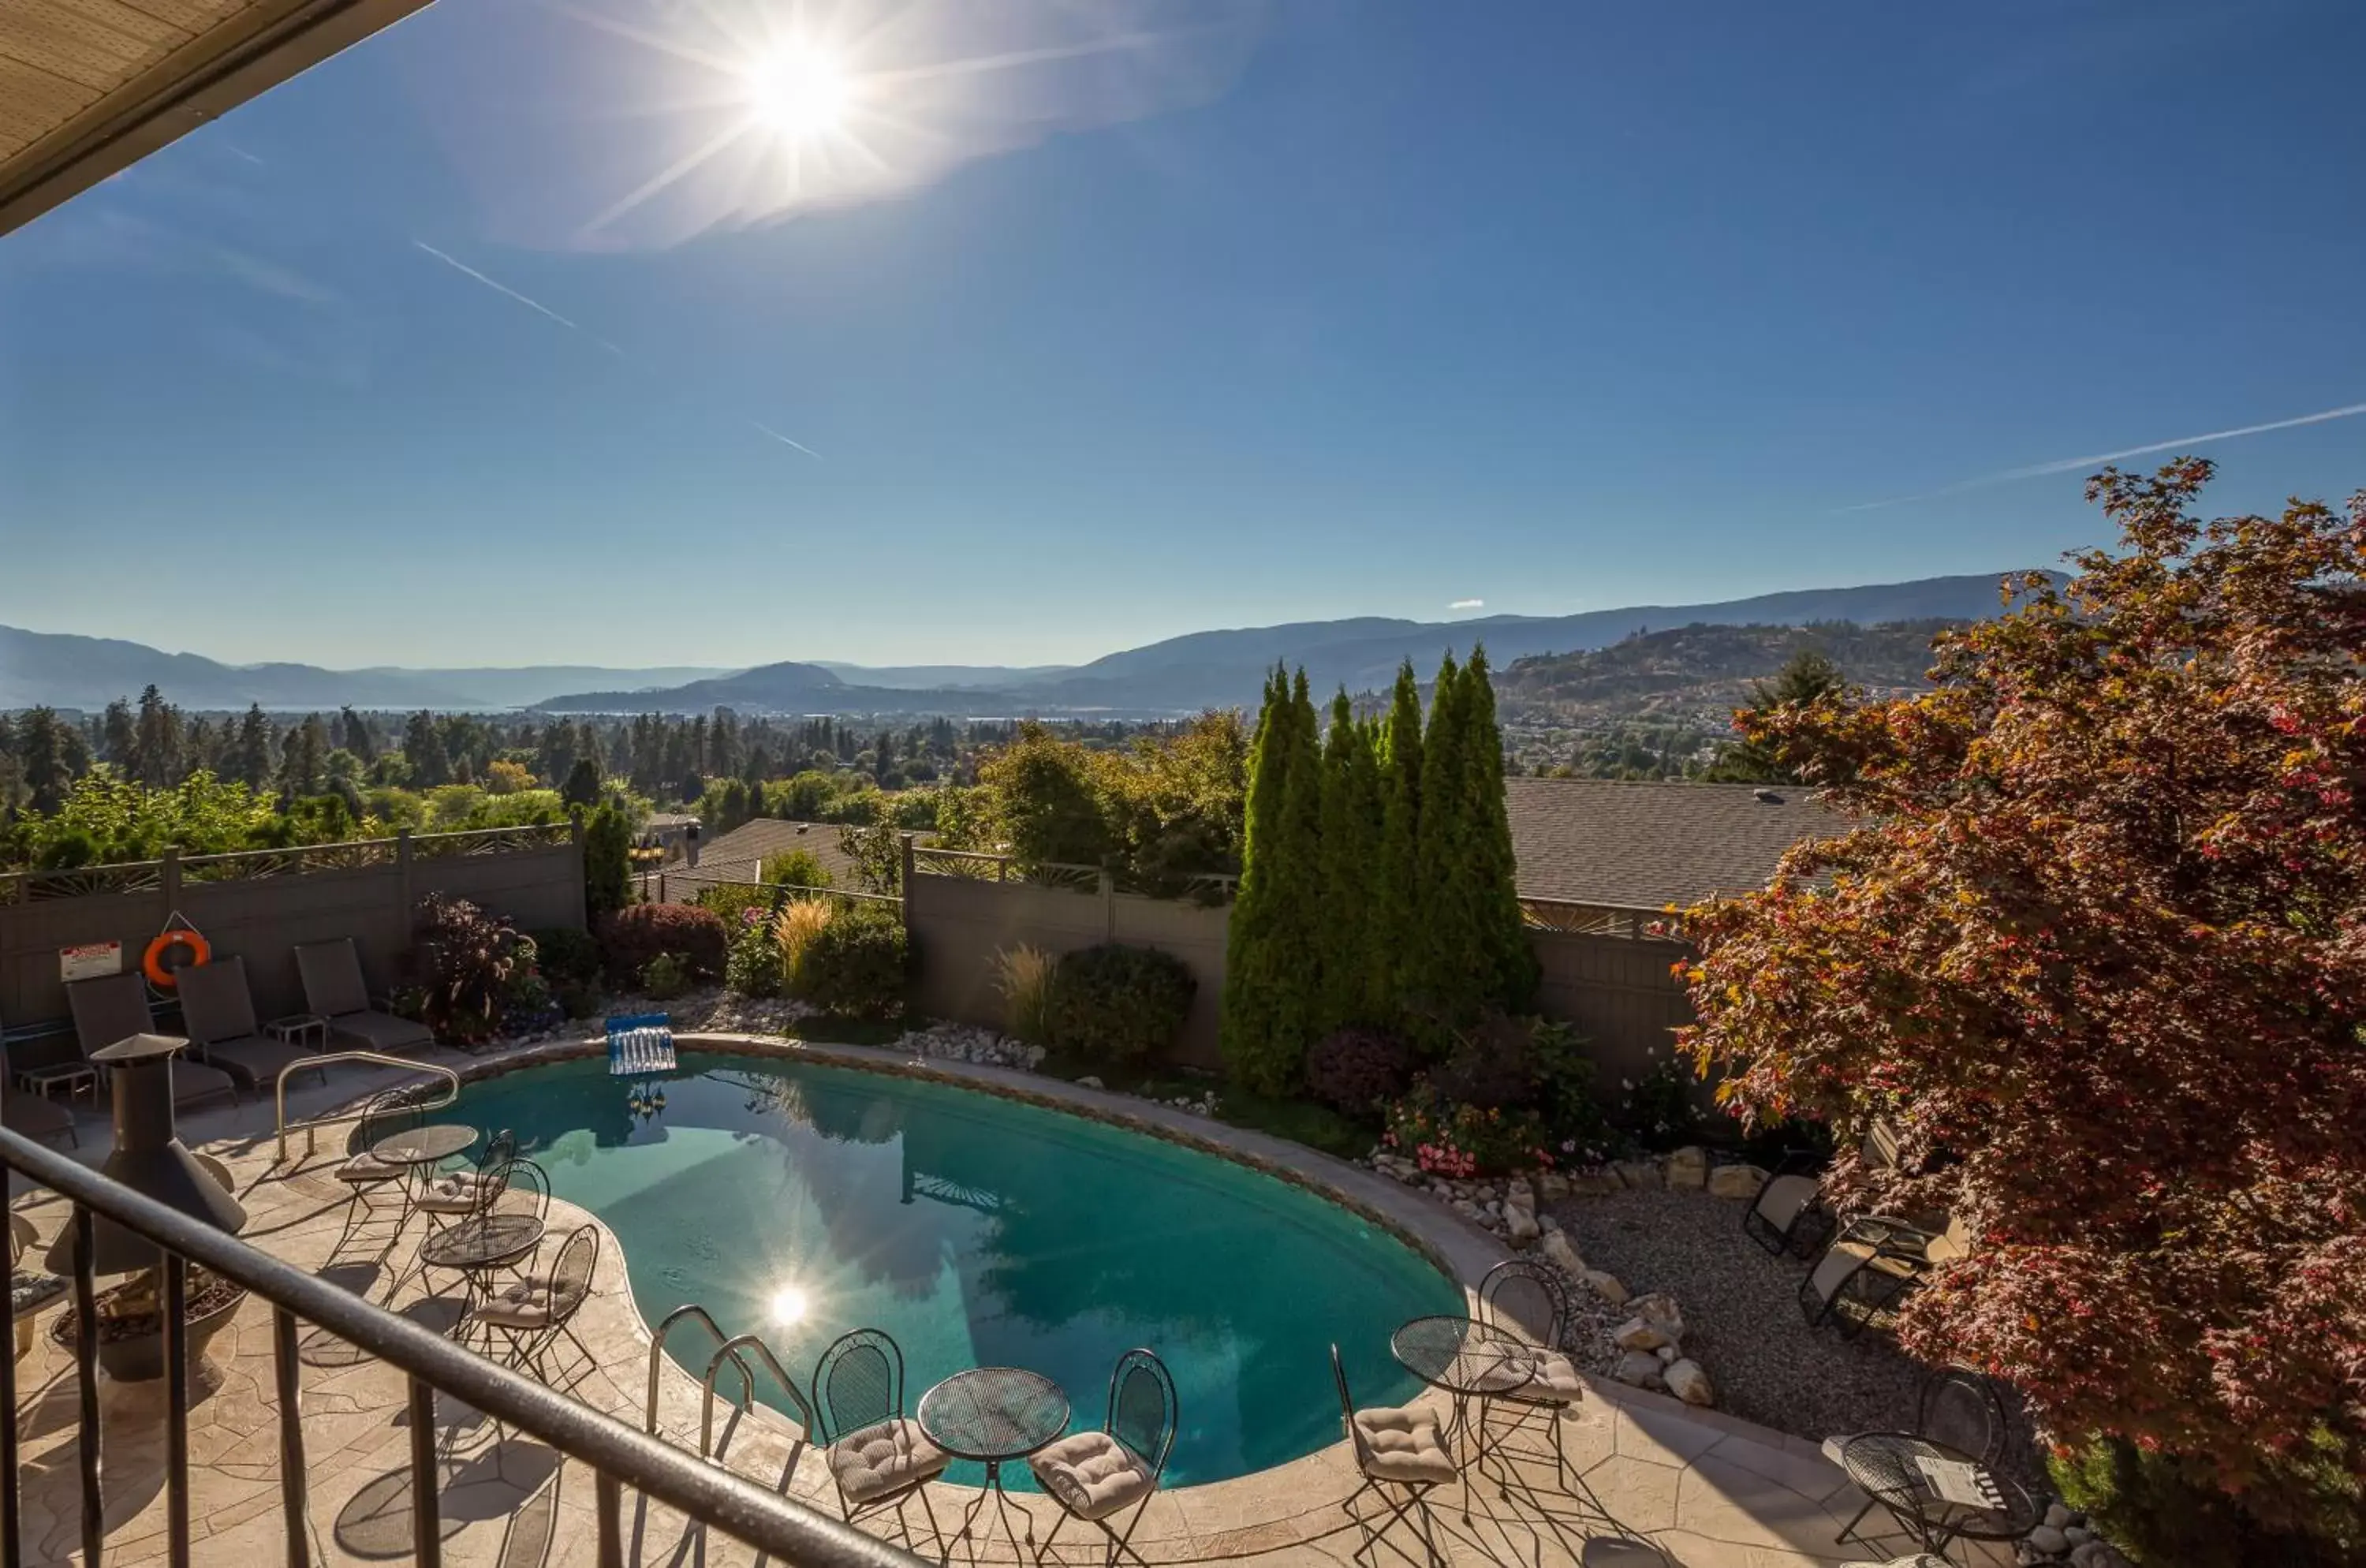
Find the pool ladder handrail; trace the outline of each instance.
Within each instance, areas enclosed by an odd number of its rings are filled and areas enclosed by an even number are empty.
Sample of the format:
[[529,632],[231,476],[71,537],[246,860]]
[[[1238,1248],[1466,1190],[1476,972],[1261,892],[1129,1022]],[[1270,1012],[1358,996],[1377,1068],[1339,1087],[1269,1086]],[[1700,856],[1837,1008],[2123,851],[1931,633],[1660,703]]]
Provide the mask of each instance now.
[[[659,1432],[658,1410],[660,1368],[666,1339],[678,1322],[686,1317],[694,1317],[718,1343],[729,1348],[730,1338],[703,1305],[692,1302],[675,1309],[663,1319],[656,1330],[648,1353],[645,1420],[645,1430],[653,1435]],[[753,1401],[753,1380],[746,1363],[733,1358],[741,1376],[744,1400]],[[711,1401],[717,1365],[711,1363],[706,1380],[706,1395]]]
[[439,1098],[424,1099],[404,1105],[404,1111],[418,1112],[445,1109],[456,1101],[462,1086],[459,1075],[448,1066],[364,1049],[316,1054],[286,1065],[276,1076],[275,1089],[277,1146],[275,1166],[287,1163],[289,1133],[303,1131],[307,1159],[317,1153],[316,1133],[319,1128],[363,1121],[369,1115],[375,1100],[290,1124],[287,1118],[287,1089],[289,1078],[302,1072],[320,1072],[325,1084],[325,1066],[340,1063],[357,1062],[394,1067],[443,1081]]
[[709,1457],[712,1435],[712,1416],[717,1374],[727,1359],[738,1366],[743,1377],[743,1409],[753,1403],[752,1384],[747,1382],[747,1366],[738,1359],[740,1351],[752,1351],[797,1410],[802,1438],[809,1438],[815,1425],[811,1404],[760,1336],[748,1332],[724,1343],[710,1361],[704,1381],[700,1453],[702,1460]]

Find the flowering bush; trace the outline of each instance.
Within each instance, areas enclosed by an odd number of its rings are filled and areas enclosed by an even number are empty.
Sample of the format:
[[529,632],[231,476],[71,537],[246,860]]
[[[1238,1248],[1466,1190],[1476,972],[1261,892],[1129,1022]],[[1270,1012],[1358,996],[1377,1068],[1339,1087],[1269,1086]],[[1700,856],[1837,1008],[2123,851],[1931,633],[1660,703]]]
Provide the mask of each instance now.
[[744,912],[745,917],[734,934],[725,969],[725,984],[729,990],[742,996],[760,998],[778,997],[784,984],[786,969],[782,951],[763,910],[751,908]]
[[1414,1158],[1424,1171],[1452,1179],[1471,1179],[1557,1164],[1540,1120],[1531,1110],[1481,1106],[1448,1100],[1425,1077],[1417,1078],[1410,1092],[1386,1108],[1383,1145]]
[[473,1044],[492,1037],[501,1021],[502,1011],[521,976],[533,974],[535,945],[513,930],[506,919],[495,919],[472,903],[436,893],[421,899],[415,914],[413,961],[423,994],[422,1019],[441,1038],[459,1044]]

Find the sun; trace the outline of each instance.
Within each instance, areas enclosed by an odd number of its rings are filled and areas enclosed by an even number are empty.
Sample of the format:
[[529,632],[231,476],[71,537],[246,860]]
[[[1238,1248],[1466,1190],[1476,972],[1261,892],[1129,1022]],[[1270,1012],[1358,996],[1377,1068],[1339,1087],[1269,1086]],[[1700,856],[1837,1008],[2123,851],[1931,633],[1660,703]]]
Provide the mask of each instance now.
[[809,1309],[809,1300],[803,1290],[794,1286],[787,1286],[776,1291],[770,1303],[772,1319],[775,1325],[784,1327],[794,1325],[806,1316]]
[[752,121],[783,136],[802,139],[824,137],[841,130],[856,94],[854,79],[840,59],[824,50],[798,42],[779,47],[755,62],[745,73],[746,105]]

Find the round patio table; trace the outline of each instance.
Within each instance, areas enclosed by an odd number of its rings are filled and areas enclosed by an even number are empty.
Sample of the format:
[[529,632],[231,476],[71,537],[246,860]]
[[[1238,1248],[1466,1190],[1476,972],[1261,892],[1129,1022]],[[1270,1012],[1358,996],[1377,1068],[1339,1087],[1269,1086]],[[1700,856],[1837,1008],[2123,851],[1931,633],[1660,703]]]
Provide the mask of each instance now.
[[[2040,1519],[2034,1499],[2022,1484],[1947,1444],[1910,1434],[1876,1432],[1846,1438],[1839,1452],[1842,1470],[1871,1499],[1838,1538],[1844,1544],[1875,1501],[1884,1505],[1925,1551],[1942,1555],[1955,1540],[2011,1540],[2025,1535]],[[1924,1458],[1974,1465],[1994,1488],[1999,1503],[1993,1506],[1961,1504],[1941,1495],[1916,1461]]]
[[[1001,1472],[1002,1463],[1031,1456],[1059,1438],[1067,1428],[1071,1404],[1057,1383],[1041,1374],[1018,1368],[978,1368],[959,1372],[931,1387],[919,1401],[916,1417],[923,1434],[949,1456],[985,1463],[987,1483],[966,1510],[956,1540],[965,1538],[990,1492],[1007,1535],[1010,1534]],[[1022,1556],[1016,1535],[1011,1537],[1014,1552]],[[1026,1536],[1032,1544],[1032,1522],[1030,1515]]]
[[478,1129],[459,1124],[435,1123],[391,1134],[374,1143],[369,1151],[373,1158],[385,1165],[407,1168],[433,1164],[465,1151],[479,1139]]
[[[1391,1350],[1399,1362],[1427,1383],[1453,1395],[1453,1417],[1448,1434],[1449,1443],[1469,1433],[1472,1450],[1469,1461],[1463,1465],[1464,1520],[1469,1521],[1470,1472],[1484,1462],[1488,1450],[1485,1440],[1489,1400],[1525,1384],[1531,1378],[1536,1346],[1514,1334],[1465,1315],[1443,1314],[1413,1318],[1391,1335]],[[1479,1417],[1475,1425],[1470,1418],[1470,1401],[1479,1400]]]
[[546,1235],[546,1225],[540,1217],[521,1213],[479,1214],[443,1228],[421,1246],[418,1259],[422,1266],[451,1269],[462,1274],[467,1299],[460,1322],[465,1325],[468,1314],[490,1295],[490,1273],[531,1254]]

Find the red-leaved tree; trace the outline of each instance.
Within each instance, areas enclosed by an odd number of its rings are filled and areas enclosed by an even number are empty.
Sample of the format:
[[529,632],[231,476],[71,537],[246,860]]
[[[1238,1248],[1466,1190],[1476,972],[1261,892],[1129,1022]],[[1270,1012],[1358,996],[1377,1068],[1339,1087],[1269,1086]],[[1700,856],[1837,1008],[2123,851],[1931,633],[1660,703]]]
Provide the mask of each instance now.
[[[2285,1456],[2366,1437],[2366,492],[2342,515],[2319,503],[2205,524],[2188,513],[2213,467],[2189,458],[2144,479],[2106,469],[2089,487],[2121,533],[2120,549],[2080,554],[2067,587],[2032,573],[2004,617],[1942,636],[1928,693],[1854,706],[1832,696],[1742,719],[1745,730],[1857,819],[1845,838],[1794,851],[1769,890],[1691,910],[1692,1050],[1745,1118],[1820,1117],[1843,1134],[1832,1179],[1847,1208],[1954,1212],[1976,1243],[1902,1307],[1899,1337],[1921,1359],[1977,1365],[2017,1384],[2057,1439],[2100,1432],[2208,1461],[2224,1487],[2241,1492]],[[1904,1158],[1893,1171],[1859,1162],[1853,1138],[1877,1113],[1901,1131]]]

